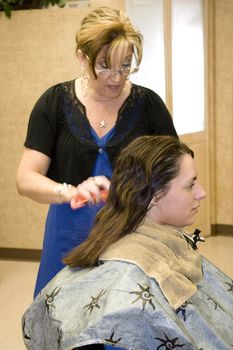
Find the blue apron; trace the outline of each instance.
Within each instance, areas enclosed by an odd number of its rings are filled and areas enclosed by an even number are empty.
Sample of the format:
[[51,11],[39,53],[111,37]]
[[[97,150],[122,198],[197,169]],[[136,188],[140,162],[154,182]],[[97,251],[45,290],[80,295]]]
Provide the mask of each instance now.
[[[86,206],[77,210],[71,209],[70,204],[54,204],[50,205],[46,221],[45,230],[42,253],[37,279],[34,294],[34,298],[48,282],[65,266],[62,262],[63,257],[76,246],[79,245],[88,237],[89,233],[93,226],[96,215],[103,205],[103,203],[99,203],[98,205],[90,206]],[[104,175],[110,179],[112,175],[112,168],[107,154],[105,150],[105,146],[115,132],[115,128],[113,128],[100,139],[92,128],[92,134],[95,141],[99,148],[103,149],[103,152],[98,154],[94,168],[90,176]]]

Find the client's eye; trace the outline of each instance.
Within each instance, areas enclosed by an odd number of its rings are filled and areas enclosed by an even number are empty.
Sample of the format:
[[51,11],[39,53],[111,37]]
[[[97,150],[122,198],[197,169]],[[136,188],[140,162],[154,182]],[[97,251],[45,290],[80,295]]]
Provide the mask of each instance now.
[[188,187],[190,190],[193,189],[193,188],[196,184],[198,182],[194,181],[191,183],[190,184]]

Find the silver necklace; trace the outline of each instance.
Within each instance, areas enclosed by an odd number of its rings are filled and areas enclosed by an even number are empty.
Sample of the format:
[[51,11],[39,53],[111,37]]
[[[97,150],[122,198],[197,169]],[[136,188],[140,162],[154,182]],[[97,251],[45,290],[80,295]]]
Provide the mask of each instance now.
[[105,120],[104,119],[98,123],[98,126],[101,128],[106,128],[108,124],[107,124]]
[[[115,103],[106,117],[108,121],[107,123],[106,119],[104,119],[98,122],[99,129],[100,128],[106,128],[110,125],[108,124],[111,124],[113,120],[112,116],[113,116],[112,112],[113,113],[116,107],[119,102],[119,99],[117,99]],[[109,119],[111,120],[108,120]]]

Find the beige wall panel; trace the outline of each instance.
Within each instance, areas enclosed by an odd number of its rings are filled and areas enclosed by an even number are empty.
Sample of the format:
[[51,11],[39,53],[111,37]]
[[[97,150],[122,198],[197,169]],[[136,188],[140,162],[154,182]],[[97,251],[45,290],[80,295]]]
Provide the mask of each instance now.
[[[75,34],[83,17],[92,8],[63,9],[55,8],[40,10],[14,11],[11,19],[6,18],[4,14],[0,12],[0,22],[1,26],[0,37],[0,119],[1,126],[0,131],[0,150],[1,168],[0,189],[1,193],[0,214],[0,247],[28,248],[37,249],[41,248],[43,233],[44,221],[47,209],[46,205],[38,204],[26,198],[19,197],[15,188],[15,176],[22,150],[30,111],[41,93],[50,86],[56,83],[74,78],[79,75],[79,69],[75,54]],[[107,1],[93,0],[91,6],[107,5],[124,9],[124,4],[122,0]]]
[[216,120],[215,127],[216,143],[215,147],[216,155],[216,182],[215,186],[216,194],[216,223],[223,224],[233,225],[233,44],[233,0],[215,0],[215,59],[215,75],[216,89],[215,94]]

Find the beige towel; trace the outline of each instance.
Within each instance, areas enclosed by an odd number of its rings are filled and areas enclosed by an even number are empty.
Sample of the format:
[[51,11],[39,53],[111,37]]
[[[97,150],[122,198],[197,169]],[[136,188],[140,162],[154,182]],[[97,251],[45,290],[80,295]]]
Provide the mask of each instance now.
[[136,264],[144,271],[146,275],[155,279],[159,285],[164,295],[174,310],[177,309],[197,291],[196,284],[202,279],[201,258],[197,251],[193,250],[184,237],[183,231],[172,226],[160,225],[148,218],[145,218],[142,224],[132,233],[127,235],[111,246],[100,256],[100,260],[118,260],[127,261]]

